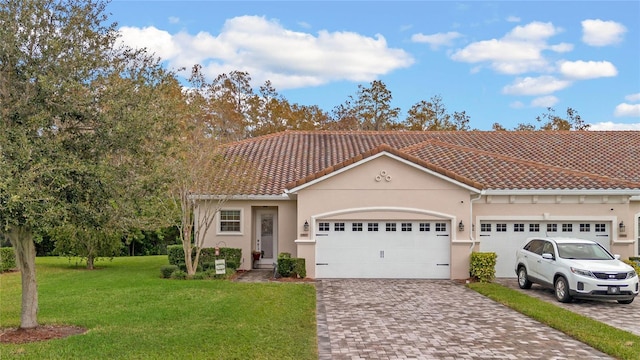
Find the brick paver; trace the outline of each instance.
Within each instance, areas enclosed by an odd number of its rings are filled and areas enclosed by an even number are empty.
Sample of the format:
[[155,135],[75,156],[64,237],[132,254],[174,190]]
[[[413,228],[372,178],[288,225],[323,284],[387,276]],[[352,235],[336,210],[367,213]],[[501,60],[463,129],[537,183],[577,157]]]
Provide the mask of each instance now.
[[452,281],[434,280],[330,279],[317,281],[318,337],[320,359],[610,359],[606,355],[538,322],[518,313]]

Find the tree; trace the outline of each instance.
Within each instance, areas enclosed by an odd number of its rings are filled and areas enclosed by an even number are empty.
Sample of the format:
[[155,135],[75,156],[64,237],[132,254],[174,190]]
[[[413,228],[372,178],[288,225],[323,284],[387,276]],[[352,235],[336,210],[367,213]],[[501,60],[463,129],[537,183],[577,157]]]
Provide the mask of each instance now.
[[406,128],[410,130],[427,131],[464,131],[469,130],[469,126],[470,118],[465,111],[461,112],[454,112],[453,115],[447,113],[447,110],[440,95],[435,95],[428,101],[423,100],[413,105],[409,111],[405,123]]
[[369,88],[358,84],[358,91],[356,97],[350,96],[348,100],[343,104],[336,107],[333,112],[334,116],[335,127],[340,129],[361,130],[376,130],[374,131],[394,129],[396,124],[400,109],[396,107],[391,107],[392,95],[383,82],[378,80],[371,82]]
[[[227,138],[219,135],[219,130],[205,120],[211,108],[201,105],[207,103],[212,85],[205,82],[192,83],[191,90],[184,94],[185,98],[184,106],[175,109],[174,114],[178,127],[179,140],[167,165],[167,171],[171,176],[170,194],[179,217],[178,226],[185,256],[185,263],[188,275],[193,275],[197,271],[200,255],[208,232],[221,208],[229,199],[232,194],[250,193],[250,186],[256,178],[254,171],[255,167],[240,156],[225,155],[223,146]],[[229,171],[221,173],[221,169]]]
[[[211,118],[210,126],[214,131],[215,137],[223,141],[241,140],[247,136],[251,123],[250,119],[251,105],[255,95],[251,86],[251,78],[249,73],[240,71],[233,71],[228,74],[221,74],[203,89],[200,90],[207,104],[205,114]],[[202,76],[194,72],[192,79],[196,76]],[[205,84],[203,77],[201,83]],[[198,66],[197,64],[194,71]],[[192,82],[196,86],[198,85]]]
[[563,118],[555,114],[555,109],[551,107],[548,107],[546,112],[536,118],[539,123],[545,122],[540,126],[540,130],[576,130],[581,131],[589,129],[590,125],[585,123],[580,116],[577,111],[569,107],[566,110],[566,117]]
[[21,272],[22,290],[21,328],[37,327],[38,298],[35,263],[35,240],[53,229],[66,229],[81,239],[85,233],[106,234],[100,230],[108,226],[120,229],[140,222],[134,218],[142,213],[156,211],[146,203],[157,204],[157,192],[165,188],[159,180],[156,164],[162,161],[162,151],[170,148],[171,103],[164,103],[164,94],[176,85],[175,77],[142,51],[116,47],[117,33],[114,24],[105,25],[104,1],[65,0],[11,0],[0,3],[0,88],[0,231],[11,240]]

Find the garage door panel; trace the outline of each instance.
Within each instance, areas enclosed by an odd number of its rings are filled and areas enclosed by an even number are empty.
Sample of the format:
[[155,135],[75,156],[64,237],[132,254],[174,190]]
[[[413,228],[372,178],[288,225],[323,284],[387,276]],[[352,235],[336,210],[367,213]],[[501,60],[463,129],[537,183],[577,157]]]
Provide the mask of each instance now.
[[479,233],[477,237],[480,242],[480,251],[497,253],[496,277],[515,277],[515,253],[529,237],[571,237],[592,240],[597,242],[607,249],[610,249],[610,224],[602,221],[522,221],[481,221]]
[[[333,231],[337,228],[334,221],[324,226],[325,232],[316,235],[316,273],[319,278],[421,278],[446,279],[450,277],[449,261],[450,257],[450,240],[448,232],[444,231],[434,232],[435,225],[420,227],[420,222],[408,222],[394,221],[396,231],[387,231],[391,227],[387,226],[387,222],[378,222],[378,231],[369,231],[368,222],[362,222],[362,231],[351,231],[354,222],[340,221],[341,225],[337,227],[345,231]],[[444,230],[446,225],[439,228]]]

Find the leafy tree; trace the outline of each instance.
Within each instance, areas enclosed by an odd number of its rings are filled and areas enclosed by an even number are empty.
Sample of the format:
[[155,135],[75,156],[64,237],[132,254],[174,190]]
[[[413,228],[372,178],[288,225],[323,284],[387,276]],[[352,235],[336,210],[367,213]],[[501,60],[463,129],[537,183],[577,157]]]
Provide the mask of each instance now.
[[539,123],[545,122],[541,125],[540,130],[576,130],[580,131],[589,129],[590,125],[585,123],[580,116],[577,111],[569,107],[566,110],[566,117],[563,118],[555,114],[555,109],[551,107],[548,107],[546,112],[536,118]]
[[[250,115],[255,95],[252,87],[250,83],[251,79],[249,73],[240,71],[233,71],[228,74],[222,74],[215,78],[211,83],[206,86],[206,91],[200,93],[206,101],[205,114],[211,117],[210,127],[214,130],[215,137],[223,141],[234,140],[239,140],[245,138],[250,130],[249,128],[251,124]],[[203,77],[197,70],[198,66],[196,64],[192,78]],[[198,83],[192,82],[196,87]],[[205,84],[203,79],[200,83]]]
[[452,115],[448,113],[446,108],[440,95],[435,95],[428,101],[423,100],[413,105],[409,111],[405,123],[406,128],[410,130],[427,131],[464,131],[469,130],[469,125],[470,119],[466,112],[454,112]]
[[369,88],[358,84],[358,91],[355,98],[352,96],[343,104],[334,109],[334,120],[338,128],[342,129],[361,130],[387,130],[395,128],[400,109],[396,107],[391,107],[392,95],[390,91],[382,81],[376,80],[371,82]]
[[164,101],[164,94],[177,85],[173,75],[162,70],[157,61],[140,51],[116,47],[117,32],[114,24],[106,25],[105,3],[101,1],[65,0],[11,0],[0,3],[0,138],[0,231],[9,238],[15,250],[22,280],[21,328],[37,327],[38,300],[35,261],[35,241],[44,234],[57,232],[87,240],[88,235],[107,236],[106,228],[118,230],[143,223],[135,217],[158,211],[157,192],[164,189],[155,164],[162,161],[162,151],[169,149],[172,103]]

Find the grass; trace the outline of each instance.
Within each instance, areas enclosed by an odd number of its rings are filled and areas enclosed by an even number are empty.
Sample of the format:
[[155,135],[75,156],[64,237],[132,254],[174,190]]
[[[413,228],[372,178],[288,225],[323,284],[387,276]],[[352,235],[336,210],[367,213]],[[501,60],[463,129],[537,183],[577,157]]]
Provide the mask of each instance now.
[[[166,256],[116,258],[112,261],[98,262],[98,270],[88,271],[64,258],[36,258],[39,295],[39,321],[41,325],[54,324],[75,325],[90,329],[87,333],[57,340],[25,344],[0,344],[0,359],[162,359],[166,358],[185,359],[317,359],[315,311],[315,288],[308,284],[274,283],[238,283],[216,280],[169,280],[160,278],[160,267],[168,262]],[[0,274],[0,327],[18,327],[20,318],[20,273]]]
[[640,359],[640,337],[631,333],[602,323],[587,317],[572,312],[545,301],[530,297],[515,290],[493,283],[472,283],[467,285],[472,289],[523,314],[560,331],[592,347],[618,359]]

